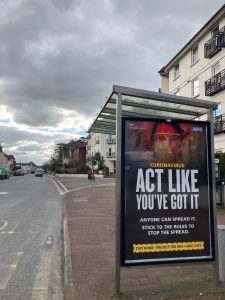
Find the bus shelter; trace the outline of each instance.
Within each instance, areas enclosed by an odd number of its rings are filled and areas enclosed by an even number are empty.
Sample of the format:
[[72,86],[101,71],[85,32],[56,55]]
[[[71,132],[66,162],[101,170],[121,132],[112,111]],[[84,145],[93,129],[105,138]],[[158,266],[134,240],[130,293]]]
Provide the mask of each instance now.
[[[214,111],[218,107],[216,102],[184,97],[115,85],[114,84],[112,92],[90,127],[89,132],[108,134],[116,134],[117,141],[116,168],[116,266],[115,270],[116,296],[120,294],[120,266],[144,265],[172,263],[212,263],[215,281],[218,281],[218,256],[216,216],[214,153]],[[153,138],[157,138],[157,141],[169,141],[173,154],[176,146],[181,143],[181,137],[187,137],[188,133],[190,137],[184,160],[193,152],[198,151],[197,156],[190,156],[189,161],[182,163],[177,157],[177,161],[166,160],[167,152],[160,150],[163,155],[155,161],[151,153],[159,154],[158,150],[152,150],[151,145]],[[183,203],[172,200],[176,198],[183,198]],[[167,191],[163,191],[162,187],[166,180]],[[201,204],[203,211],[208,213],[204,218],[201,212]],[[204,224],[205,228],[201,230],[197,224]],[[202,203],[209,197],[208,204]],[[179,220],[179,222],[169,224],[174,220]],[[182,230],[174,230],[174,228],[182,228]],[[189,225],[190,218],[194,221]],[[128,199],[133,199],[131,205]],[[164,219],[169,222],[163,224]],[[175,186],[173,179],[177,181]],[[191,203],[189,209],[187,203]],[[155,230],[147,230],[151,227]]]

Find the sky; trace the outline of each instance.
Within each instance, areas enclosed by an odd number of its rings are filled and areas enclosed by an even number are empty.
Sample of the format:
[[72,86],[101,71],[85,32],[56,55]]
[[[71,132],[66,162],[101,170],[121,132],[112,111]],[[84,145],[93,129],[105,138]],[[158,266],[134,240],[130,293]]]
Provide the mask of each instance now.
[[158,72],[175,55],[224,3],[224,0],[192,0],[186,1],[174,0],[44,0],[0,0],[0,142],[5,153],[14,155],[17,162],[33,162],[39,165],[49,160],[57,143],[67,143],[82,136],[87,136],[87,130],[111,92],[114,84],[136,88],[158,91],[160,87],[160,77]]

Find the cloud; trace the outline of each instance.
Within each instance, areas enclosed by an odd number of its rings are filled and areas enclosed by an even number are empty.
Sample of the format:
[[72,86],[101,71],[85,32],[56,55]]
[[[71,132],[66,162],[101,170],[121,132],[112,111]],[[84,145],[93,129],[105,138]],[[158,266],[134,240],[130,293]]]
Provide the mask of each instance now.
[[33,161],[34,163],[41,164],[49,159],[53,153],[54,148],[57,143],[67,143],[73,139],[76,139],[80,137],[85,135],[85,131],[74,131],[58,128],[39,128],[23,127],[22,129],[12,126],[8,126],[0,125],[0,141],[3,146],[3,151],[7,154],[13,154],[17,161],[28,162]]
[[[82,0],[32,0],[9,0],[0,3],[0,59],[1,63],[0,74],[0,104],[6,108],[3,113],[0,109],[0,141],[4,141],[5,150],[11,151],[11,145],[17,141],[17,136],[28,141],[37,141],[47,145],[44,149],[49,149],[59,138],[66,140],[69,131],[71,136],[77,137],[76,132],[85,132],[112,89],[112,85],[116,84],[157,91],[160,86],[160,80],[158,72],[225,2],[221,0],[217,0],[212,3],[210,0],[189,1],[185,2],[176,0],[167,1],[161,0],[156,1],[116,0],[96,0],[92,1]],[[49,135],[43,142],[43,127]],[[33,155],[40,153],[39,149],[31,151]],[[40,131],[35,136],[31,130],[35,129]],[[10,130],[12,137],[7,136]]]

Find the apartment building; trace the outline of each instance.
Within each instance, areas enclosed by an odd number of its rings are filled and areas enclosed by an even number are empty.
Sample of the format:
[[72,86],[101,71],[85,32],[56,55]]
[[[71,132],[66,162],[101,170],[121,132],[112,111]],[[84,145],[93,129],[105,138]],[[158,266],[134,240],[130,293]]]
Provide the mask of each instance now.
[[217,111],[215,113],[214,123],[215,143],[215,152],[225,152],[225,5],[223,5],[208,21],[191,39],[159,72],[161,79],[161,92],[173,94],[179,96],[183,96],[209,100],[219,103]]
[[91,158],[96,154],[94,153],[100,152],[101,156],[103,156],[105,161],[105,166],[109,168],[109,174],[115,174],[116,172],[116,136],[114,135],[109,134],[105,134],[90,132],[87,138],[88,142],[86,150],[87,153],[86,158],[87,164],[92,167],[91,164]]

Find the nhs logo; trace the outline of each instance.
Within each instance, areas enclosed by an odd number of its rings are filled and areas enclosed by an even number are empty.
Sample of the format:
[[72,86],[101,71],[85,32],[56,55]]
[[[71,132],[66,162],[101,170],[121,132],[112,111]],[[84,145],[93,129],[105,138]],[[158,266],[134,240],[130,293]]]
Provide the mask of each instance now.
[[192,131],[195,132],[201,132],[199,133],[203,132],[203,128],[198,126],[193,126]]

